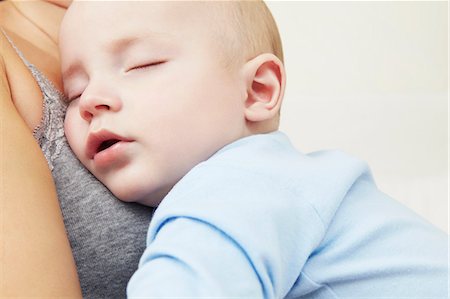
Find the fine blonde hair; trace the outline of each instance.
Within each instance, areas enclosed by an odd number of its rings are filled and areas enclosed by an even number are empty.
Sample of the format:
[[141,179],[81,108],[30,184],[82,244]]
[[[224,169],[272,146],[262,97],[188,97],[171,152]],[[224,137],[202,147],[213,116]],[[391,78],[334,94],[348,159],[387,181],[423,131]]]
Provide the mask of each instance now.
[[254,0],[250,1],[210,1],[206,2],[210,7],[209,11],[215,30],[214,34],[221,49],[224,49],[224,57],[226,65],[233,65],[244,62],[257,56],[263,53],[271,53],[278,57],[283,63],[284,60],[281,39],[276,23],[270,11],[265,3],[260,0]]

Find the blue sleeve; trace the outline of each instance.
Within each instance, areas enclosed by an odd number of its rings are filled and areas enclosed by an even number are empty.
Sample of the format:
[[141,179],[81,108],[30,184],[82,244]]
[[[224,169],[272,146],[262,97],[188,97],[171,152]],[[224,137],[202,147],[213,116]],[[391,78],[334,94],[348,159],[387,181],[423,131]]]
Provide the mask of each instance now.
[[244,250],[223,232],[207,223],[191,218],[177,218],[165,223],[154,240],[149,246],[143,256],[140,267],[129,283],[128,294],[130,298],[137,297],[191,297],[195,298],[206,297],[230,297],[263,298],[263,290],[260,282]]
[[127,290],[129,298],[162,296],[207,297],[283,298],[290,290],[312,250],[319,242],[324,233],[324,227],[314,208],[306,201],[298,199],[290,189],[279,183],[274,183],[275,178],[247,172],[244,177],[240,171],[227,171],[225,182],[216,178],[222,177],[223,168],[210,169],[207,177],[192,174],[186,178],[172,190],[155,212],[148,233],[148,247],[145,251],[140,262],[139,268],[130,281]]

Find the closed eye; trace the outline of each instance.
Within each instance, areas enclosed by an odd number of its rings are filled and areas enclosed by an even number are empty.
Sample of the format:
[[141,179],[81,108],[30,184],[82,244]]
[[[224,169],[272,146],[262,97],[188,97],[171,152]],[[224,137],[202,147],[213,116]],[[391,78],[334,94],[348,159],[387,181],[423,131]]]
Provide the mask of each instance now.
[[129,68],[126,72],[132,71],[133,70],[137,70],[144,69],[152,67],[165,63],[167,61],[157,61],[155,62],[147,63],[139,65]]
[[70,103],[77,99],[81,97],[81,94],[75,96],[73,96],[69,98],[67,96],[65,102],[68,103]]

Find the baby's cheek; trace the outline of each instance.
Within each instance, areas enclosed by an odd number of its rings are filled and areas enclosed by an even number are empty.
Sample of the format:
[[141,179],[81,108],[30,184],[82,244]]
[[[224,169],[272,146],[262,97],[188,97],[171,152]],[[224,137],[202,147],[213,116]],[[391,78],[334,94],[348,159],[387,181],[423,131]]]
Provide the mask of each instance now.
[[85,138],[82,137],[87,133],[85,131],[86,129],[82,122],[77,108],[70,105],[67,110],[64,122],[64,130],[66,138],[72,150],[76,154],[77,158],[83,161],[82,153],[83,153],[84,142]]

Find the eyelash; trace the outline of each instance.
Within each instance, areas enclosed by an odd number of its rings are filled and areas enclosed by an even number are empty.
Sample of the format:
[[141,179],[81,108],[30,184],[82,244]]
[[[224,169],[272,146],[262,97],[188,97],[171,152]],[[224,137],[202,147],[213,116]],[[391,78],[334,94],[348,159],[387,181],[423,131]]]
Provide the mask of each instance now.
[[156,66],[165,63],[166,61],[162,60],[164,61],[158,61],[144,64],[133,67],[130,68],[125,71],[127,72],[135,70],[145,69],[146,68]]
[[77,99],[82,95],[80,94],[81,95],[74,96],[72,97],[67,99],[66,101],[67,103],[71,103],[73,101]]

